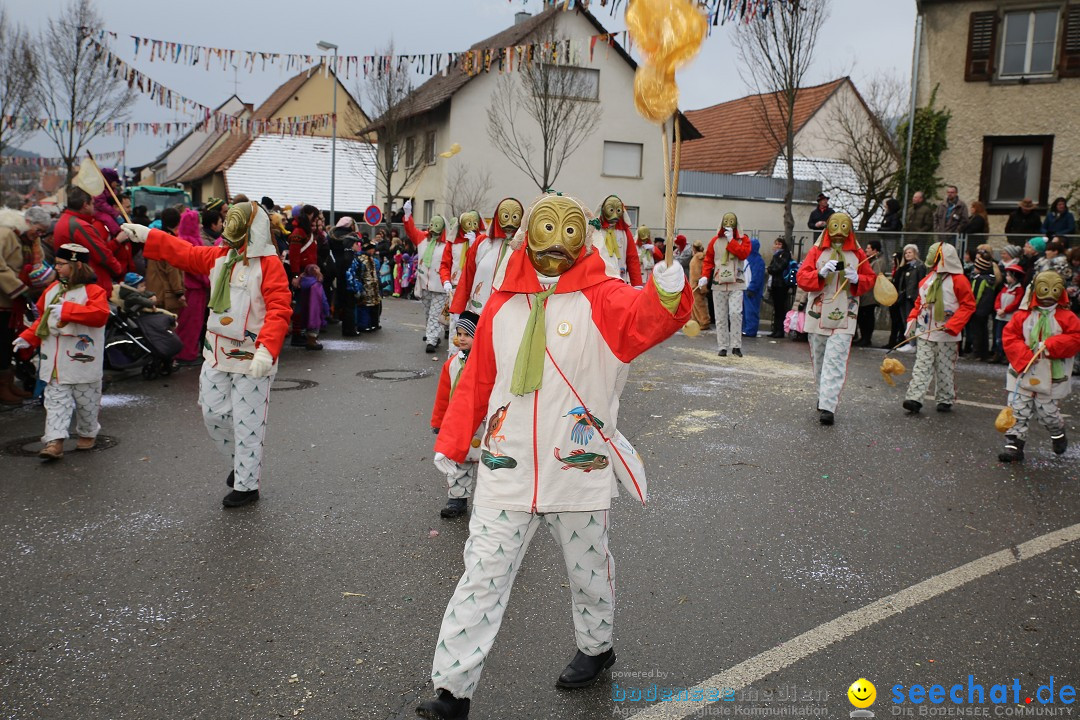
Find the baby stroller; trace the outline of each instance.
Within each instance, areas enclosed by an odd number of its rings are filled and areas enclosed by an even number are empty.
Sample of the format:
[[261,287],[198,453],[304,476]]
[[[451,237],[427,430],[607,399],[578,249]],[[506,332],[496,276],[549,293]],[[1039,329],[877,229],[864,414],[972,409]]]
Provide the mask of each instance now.
[[142,376],[147,379],[170,375],[174,368],[174,358],[182,348],[182,341],[173,331],[175,319],[171,313],[141,313],[129,315],[120,307],[110,304],[110,318],[106,328],[105,349],[105,368],[123,371],[141,367]]

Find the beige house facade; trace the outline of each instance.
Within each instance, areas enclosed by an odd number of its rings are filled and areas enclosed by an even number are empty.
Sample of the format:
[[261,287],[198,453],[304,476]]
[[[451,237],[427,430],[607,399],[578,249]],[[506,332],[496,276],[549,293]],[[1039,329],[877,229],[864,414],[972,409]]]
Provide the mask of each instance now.
[[936,106],[952,113],[947,130],[948,147],[942,155],[938,175],[947,183],[956,185],[963,201],[980,200],[988,207],[991,233],[1003,233],[1008,214],[1025,198],[1033,199],[1043,217],[1054,198],[1067,195],[1066,186],[1080,179],[1080,118],[1074,110],[1080,106],[1080,3],[1055,0],[917,0],[923,24],[923,37],[918,55],[917,104],[925,107],[936,87]]

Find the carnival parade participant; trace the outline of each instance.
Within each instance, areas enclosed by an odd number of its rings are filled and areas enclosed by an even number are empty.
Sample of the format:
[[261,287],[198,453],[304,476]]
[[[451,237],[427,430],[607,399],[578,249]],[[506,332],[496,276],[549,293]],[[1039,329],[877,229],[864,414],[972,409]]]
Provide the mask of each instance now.
[[521,224],[524,209],[520,201],[514,198],[505,198],[497,204],[492,221],[491,231],[486,237],[482,235],[469,246],[454,294],[449,306],[449,312],[455,316],[467,310],[477,314],[481,313],[497,282],[501,280],[501,274],[505,269],[505,263],[511,251],[510,243]]
[[617,476],[641,503],[645,501],[644,475],[632,468],[637,455],[618,431],[618,380],[631,360],[676,332],[689,318],[692,299],[680,264],[655,266],[651,283],[638,291],[611,277],[601,254],[587,249],[588,214],[583,205],[569,197],[549,193],[537,201],[525,215],[525,245],[512,254],[500,290],[491,297],[481,317],[472,352],[449,405],[436,444],[435,465],[445,473],[455,472],[471,447],[473,431],[483,420],[485,427],[463,574],[445,613],[433,663],[432,678],[438,697],[416,708],[421,718],[466,718],[486,658],[493,645],[520,562],[536,529],[544,524],[560,544],[568,570],[578,653],[557,680],[561,688],[587,687],[615,662],[612,640],[614,589],[613,561],[607,545],[608,511]]
[[945,243],[936,243],[929,248],[927,257],[930,270],[920,283],[915,306],[908,318],[907,337],[918,336],[916,361],[902,407],[912,414],[918,413],[931,382],[935,382],[935,397],[938,412],[950,412],[955,398],[955,371],[962,331],[975,310],[975,300],[970,283],[963,273],[963,268],[955,247]]
[[610,274],[635,287],[642,287],[643,283],[639,257],[624,204],[618,196],[612,195],[605,198],[592,222],[601,232],[602,242],[598,240],[593,244],[608,266]]
[[[436,435],[442,426],[446,409],[462,375],[466,361],[471,350],[479,316],[467,309],[458,316],[453,343],[459,350],[444,363],[431,418],[431,425]],[[474,435],[465,462],[458,464],[457,471],[445,476],[448,489],[446,506],[441,510],[441,517],[450,519],[462,516],[467,510],[468,499],[472,496],[475,485],[482,433],[482,424]]]
[[[654,251],[657,249],[653,241],[651,228],[645,226],[640,226],[637,230],[637,252],[639,260],[639,264],[643,279],[643,282],[648,280],[653,267],[657,261]],[[677,251],[674,256],[678,257]]]
[[729,352],[736,357],[742,357],[741,346],[743,306],[743,292],[747,286],[740,265],[749,257],[752,246],[749,238],[739,233],[737,216],[730,212],[724,214],[716,236],[711,240],[705,251],[702,276],[698,282],[698,288],[708,285],[709,278],[713,279],[713,294],[718,355],[724,358]]
[[1054,271],[1043,271],[1036,276],[1027,295],[1003,331],[1003,345],[1009,364],[1006,386],[1010,394],[1010,402],[1015,424],[1007,430],[1005,447],[998,457],[1001,462],[1021,462],[1024,458],[1024,447],[1032,419],[1036,417],[1050,433],[1054,454],[1064,454],[1068,445],[1064,421],[1057,404],[1071,391],[1071,378],[1075,357],[1080,351],[1080,321],[1070,308],[1063,278]]
[[875,277],[864,252],[857,243],[851,218],[845,213],[836,212],[829,216],[825,230],[806,256],[797,273],[797,286],[808,293],[805,329],[809,339],[817,391],[817,406],[820,424],[832,425],[842,389],[846,380],[847,363],[858,317],[858,296],[872,291]]
[[404,224],[407,235],[417,248],[417,268],[415,286],[415,293],[422,301],[426,317],[425,338],[426,352],[434,353],[442,338],[443,331],[440,319],[447,302],[447,297],[440,275],[441,264],[446,242],[446,222],[442,216],[436,215],[431,218],[426,232],[418,230],[414,222],[412,200],[407,200],[403,206]]
[[70,243],[58,247],[55,254],[56,281],[38,299],[38,319],[15,339],[13,347],[17,352],[39,347],[39,379],[46,384],[44,391],[46,427],[39,456],[47,461],[63,458],[63,441],[68,438],[72,415],[76,418],[77,450],[84,451],[94,448],[100,428],[98,421],[101,397],[105,327],[110,314],[107,294],[97,283],[90,262],[90,251],[82,245]]
[[[457,228],[453,238],[449,240],[444,248],[439,271],[439,276],[448,299],[452,302],[456,289],[460,283],[462,274],[471,246],[486,239],[484,222],[479,212],[473,210],[461,213],[457,221]],[[456,314],[450,309],[450,327],[456,326]]]
[[145,242],[144,255],[149,259],[162,259],[187,272],[210,275],[209,314],[200,379],[199,399],[206,427],[213,441],[234,466],[225,483],[232,489],[222,500],[224,507],[238,507],[258,500],[271,384],[277,369],[277,358],[289,329],[292,312],[289,282],[271,237],[269,216],[258,203],[247,200],[229,208],[220,247],[197,247],[163,232],[128,223],[122,226],[135,241]]

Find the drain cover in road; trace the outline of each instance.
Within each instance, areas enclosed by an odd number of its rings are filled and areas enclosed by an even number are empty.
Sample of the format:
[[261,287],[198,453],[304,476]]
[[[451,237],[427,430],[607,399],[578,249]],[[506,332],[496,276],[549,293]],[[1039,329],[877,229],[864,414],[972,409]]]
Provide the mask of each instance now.
[[422,378],[431,374],[429,370],[384,369],[383,369],[364,371],[357,373],[358,377],[395,382],[405,381]]

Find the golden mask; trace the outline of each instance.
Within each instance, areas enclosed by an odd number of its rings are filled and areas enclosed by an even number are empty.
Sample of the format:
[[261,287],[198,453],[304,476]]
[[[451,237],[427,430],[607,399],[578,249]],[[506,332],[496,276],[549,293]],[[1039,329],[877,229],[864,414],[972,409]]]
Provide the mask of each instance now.
[[255,216],[254,203],[250,202],[244,202],[231,206],[226,216],[222,237],[227,246],[235,250],[242,248],[247,243],[250,228]]
[[617,196],[610,196],[603,202],[602,210],[604,219],[609,222],[615,222],[621,218],[624,211],[624,207],[622,202]]
[[431,219],[429,226],[429,233],[432,238],[437,238],[442,234],[445,229],[445,221],[443,217],[439,215],[435,215]]
[[569,198],[561,196],[548,196],[539,201],[532,209],[527,230],[528,243],[527,254],[535,269],[543,275],[550,277],[559,276],[573,266],[583,250],[586,238],[586,218],[579,205]]
[[728,212],[723,215],[721,223],[721,230],[733,229],[737,229],[738,225],[738,220],[735,213]]
[[638,228],[637,235],[637,239],[646,243],[652,241],[652,234],[650,229],[646,226],[642,226]]
[[459,222],[460,227],[463,233],[476,232],[479,228],[481,219],[480,214],[476,211],[468,211],[461,214]]
[[827,225],[827,234],[831,238],[841,242],[845,241],[849,236],[853,229],[853,221],[847,213],[837,212],[830,215]]
[[1053,271],[1043,271],[1036,276],[1033,283],[1033,288],[1036,299],[1039,305],[1043,307],[1052,307],[1058,303],[1063,292],[1065,292],[1065,285],[1064,280],[1061,275]]
[[520,226],[524,211],[522,204],[517,199],[509,198],[500,202],[496,209],[496,214],[499,224],[508,235],[512,235]]

